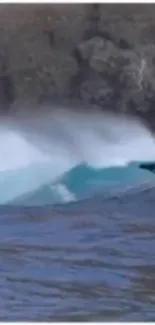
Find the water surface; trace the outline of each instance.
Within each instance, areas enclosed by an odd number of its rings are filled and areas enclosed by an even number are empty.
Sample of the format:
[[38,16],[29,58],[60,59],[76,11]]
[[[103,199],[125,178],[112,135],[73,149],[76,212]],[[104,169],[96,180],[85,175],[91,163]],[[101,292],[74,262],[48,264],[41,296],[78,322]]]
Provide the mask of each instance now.
[[0,308],[0,320],[41,321],[123,321],[153,321],[155,317],[154,305],[155,301],[155,219],[154,211],[155,205],[154,201],[155,189],[153,185],[150,187],[146,187],[142,190],[133,191],[108,199],[96,198],[71,205],[35,209],[31,208],[25,209],[1,208],[0,213],[1,217],[0,238],[0,285],[1,289]]

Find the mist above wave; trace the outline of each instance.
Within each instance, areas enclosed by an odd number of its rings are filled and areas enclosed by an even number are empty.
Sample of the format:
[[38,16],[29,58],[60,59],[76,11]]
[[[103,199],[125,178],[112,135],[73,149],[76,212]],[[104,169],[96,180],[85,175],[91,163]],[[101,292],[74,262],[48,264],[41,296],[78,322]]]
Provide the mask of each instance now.
[[[141,121],[134,118],[100,112],[100,110],[92,111],[85,111],[65,110],[62,108],[52,109],[52,112],[43,112],[35,115],[29,114],[25,117],[19,117],[12,120],[13,130],[14,134],[20,141],[24,141],[23,145],[19,145],[25,152],[27,157],[39,159],[37,155],[40,155],[40,158],[50,160],[57,163],[57,170],[60,160],[62,168],[62,159],[64,166],[74,166],[80,163],[84,163],[95,168],[100,168],[105,166],[125,164],[133,160],[155,160],[155,140],[151,133]],[[13,141],[15,145],[17,140]],[[29,155],[28,152],[28,145],[29,147]],[[34,151],[32,152],[32,146]]]

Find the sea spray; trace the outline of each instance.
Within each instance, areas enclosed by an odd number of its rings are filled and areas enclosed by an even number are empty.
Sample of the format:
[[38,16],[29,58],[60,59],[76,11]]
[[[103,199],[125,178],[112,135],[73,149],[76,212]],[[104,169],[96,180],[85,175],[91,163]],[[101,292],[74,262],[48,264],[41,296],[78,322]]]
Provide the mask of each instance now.
[[73,110],[65,110],[61,108],[57,108],[50,112],[44,112],[35,116],[29,116],[15,120],[15,131],[24,139],[41,153],[50,157],[58,163],[60,159],[65,164],[66,160],[73,167],[81,163],[85,163],[92,167],[98,168],[107,166],[124,165],[131,161],[146,160],[155,160],[155,140],[149,131],[141,121],[136,118],[104,113],[99,110],[87,112],[80,112]]

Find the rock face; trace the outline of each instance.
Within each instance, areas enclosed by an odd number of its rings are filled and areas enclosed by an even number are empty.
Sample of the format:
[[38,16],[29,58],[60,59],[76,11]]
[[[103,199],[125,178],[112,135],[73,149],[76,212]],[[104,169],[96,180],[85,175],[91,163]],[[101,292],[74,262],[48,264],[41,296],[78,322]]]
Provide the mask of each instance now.
[[16,109],[30,109],[54,100],[76,99],[85,104],[97,105],[103,109],[137,114],[144,118],[154,130],[155,128],[155,4],[34,4],[0,4],[0,108],[5,112]]

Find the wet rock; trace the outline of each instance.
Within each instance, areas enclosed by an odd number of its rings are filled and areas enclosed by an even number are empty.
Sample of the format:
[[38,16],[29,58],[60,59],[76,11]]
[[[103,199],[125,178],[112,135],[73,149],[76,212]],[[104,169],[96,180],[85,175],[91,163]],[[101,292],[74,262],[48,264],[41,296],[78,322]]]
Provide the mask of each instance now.
[[[26,109],[57,98],[64,100],[79,99],[84,103],[100,105],[101,109],[129,112],[143,116],[151,125],[155,125],[155,79],[155,40],[154,36],[155,26],[155,5],[130,4],[58,4],[26,5],[18,4],[0,4],[0,53],[4,53],[0,59],[0,106],[7,107],[17,106]],[[6,71],[1,67],[6,65]]]
[[111,99],[113,95],[113,90],[109,84],[109,82],[105,80],[104,80],[100,77],[99,77],[95,79],[90,81],[91,80],[86,80],[86,81],[82,83],[80,90],[80,96],[85,102],[98,103],[101,105],[106,104],[104,105],[109,107],[111,103]]
[[105,43],[103,39],[103,38],[97,36],[83,42],[78,46],[78,50],[81,55],[81,56],[84,60],[88,59],[88,60],[97,52],[101,50],[105,47]]

